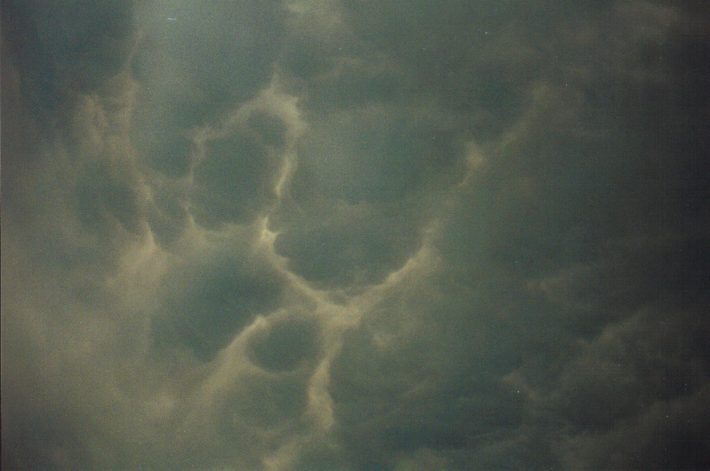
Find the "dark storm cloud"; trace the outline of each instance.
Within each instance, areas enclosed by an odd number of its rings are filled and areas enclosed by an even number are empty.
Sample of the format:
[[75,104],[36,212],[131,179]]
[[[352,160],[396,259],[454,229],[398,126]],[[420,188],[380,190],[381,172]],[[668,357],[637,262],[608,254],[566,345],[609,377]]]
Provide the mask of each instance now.
[[192,149],[188,134],[193,128],[213,123],[223,117],[235,105],[252,97],[271,79],[272,63],[282,37],[281,8],[278,2],[239,1],[235,2],[211,2],[207,7],[180,1],[149,2],[138,7],[138,26],[141,32],[140,43],[132,63],[133,73],[141,85],[139,105],[136,111],[133,137],[147,165],[168,176],[184,176],[191,167]]
[[[28,252],[36,258],[30,262],[52,267],[81,266],[87,268],[114,263],[126,232],[140,232],[141,195],[135,181],[135,173],[119,140],[126,84],[119,74],[127,61],[132,42],[132,16],[129,6],[113,6],[92,2],[4,2],[8,19],[4,21],[3,62],[3,90],[13,96],[3,99],[3,109],[10,118],[3,122],[3,186],[5,215],[14,215],[4,234],[14,233],[34,247]],[[91,233],[78,237],[80,223]],[[104,158],[116,164],[113,168],[100,160]]]
[[91,92],[120,71],[125,64],[132,44],[132,12],[130,3],[93,2],[84,0],[37,2],[17,2],[9,0],[4,3],[7,16],[13,21],[7,21],[5,31],[14,53],[13,60],[21,71],[22,91],[30,108],[41,119],[61,118],[56,115],[49,117],[42,115],[58,111],[73,92]]
[[232,222],[240,223],[253,221],[258,214],[275,203],[277,196],[275,190],[282,165],[283,142],[285,138],[285,125],[276,117],[256,113],[251,116],[246,128],[237,130],[234,134],[208,142],[205,158],[195,166],[193,188],[191,195],[192,209],[198,223],[209,226]]
[[[549,67],[523,60],[515,63],[521,73],[503,72],[515,84],[497,82],[503,93],[522,92],[515,107],[488,89],[489,102],[454,89],[458,104],[447,103],[437,87],[429,88],[456,114],[467,102],[485,112],[511,113],[490,121],[510,125],[498,130],[484,123],[470,131],[481,143],[486,160],[461,195],[437,245],[446,261],[439,290],[427,293],[430,303],[411,295],[366,317],[358,334],[346,336],[344,350],[334,366],[332,391],[347,457],[363,469],[392,466],[416,450],[431,450],[450,466],[461,470],[474,461],[494,469],[570,466],[582,469],[679,466],[684,468],[703,467],[708,452],[697,445],[704,420],[685,422],[668,414],[674,430],[650,436],[640,431],[635,450],[623,451],[621,432],[612,432],[627,422],[653,420],[643,418],[652,404],[684,402],[706,388],[707,375],[695,331],[707,331],[707,321],[697,308],[707,302],[702,274],[707,268],[707,258],[698,245],[698,233],[706,234],[704,175],[688,175],[688,168],[703,168],[704,138],[685,117],[708,114],[704,99],[691,103],[704,72],[688,58],[700,53],[697,39],[675,32],[689,27],[683,12],[660,5],[629,2],[593,13],[577,9],[564,19],[546,15],[540,23],[553,30],[545,37],[533,17],[497,14],[485,28],[489,37],[508,27],[507,41],[521,40],[520,48],[535,48]],[[405,65],[420,68],[433,37],[448,30],[433,26],[453,10],[413,11],[411,23],[432,32],[397,41],[410,18],[397,8],[398,21],[386,22],[388,4],[368,4],[377,14],[358,16],[365,28],[382,23],[381,48],[400,48],[390,59],[397,64],[408,53],[424,58]],[[636,333],[648,346],[635,353],[631,337],[620,340],[629,349],[612,363],[596,355],[583,364],[576,364],[580,341],[607,336],[606,331],[649,308],[656,314],[640,316],[643,331]],[[479,55],[480,47],[464,53],[468,60],[437,65],[468,41],[431,53],[430,70],[413,72],[417,78],[463,70],[491,78],[489,59],[504,69],[514,58]],[[539,386],[565,403],[536,403],[539,392],[514,379],[529,374]],[[563,455],[553,443],[561,438],[571,449],[578,439],[588,456]],[[601,448],[618,438],[619,461],[607,461]],[[377,339],[390,333],[395,346],[377,348]],[[664,51],[682,51],[687,55],[682,64]],[[376,29],[362,36],[377,42]],[[458,77],[454,86],[476,82]],[[680,350],[665,344],[670,340],[686,347]],[[584,27],[575,39],[571,27]],[[468,39],[475,19],[469,14]],[[649,398],[638,403],[640,390]],[[585,437],[598,432],[600,441]]]
[[212,253],[204,250],[195,259],[174,268],[165,278],[157,295],[164,299],[160,312],[153,321],[152,329],[156,344],[160,348],[180,347],[188,349],[201,359],[210,359],[230,342],[236,334],[252,321],[255,315],[267,313],[278,307],[283,284],[281,277],[260,258],[232,246],[219,248]]
[[312,321],[299,319],[285,320],[277,324],[272,325],[270,329],[253,339],[251,347],[251,357],[256,364],[266,369],[279,371],[292,370],[300,366],[305,361],[312,360],[319,350],[319,337],[317,325]]
[[390,469],[701,469],[709,466],[707,401],[709,386],[707,296],[708,186],[708,15],[703,2],[621,1],[590,2],[394,1],[306,0],[245,2],[5,2],[3,21],[3,465],[8,468],[349,470]]
[[380,281],[392,270],[402,266],[420,244],[423,229],[442,188],[456,183],[465,170],[465,137],[445,115],[439,117],[435,110],[419,107],[363,105],[325,114],[324,119],[314,119],[298,147],[298,164],[289,183],[288,199],[274,219],[274,227],[280,232],[276,244],[277,252],[289,258],[293,270],[309,280],[325,286],[342,286],[369,284]]

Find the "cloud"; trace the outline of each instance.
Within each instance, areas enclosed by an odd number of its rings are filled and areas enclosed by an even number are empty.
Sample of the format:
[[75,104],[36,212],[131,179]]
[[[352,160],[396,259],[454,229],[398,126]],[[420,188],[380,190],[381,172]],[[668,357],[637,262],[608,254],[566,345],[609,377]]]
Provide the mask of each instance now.
[[707,16],[699,2],[677,3],[635,0],[595,2],[428,2],[308,0],[189,3],[163,0],[112,5],[102,2],[8,3],[3,20],[3,84],[2,369],[3,465],[8,468],[349,470],[372,469],[693,469],[707,467],[708,330],[706,289],[708,220],[707,149]]
[[256,112],[249,117],[244,130],[240,129],[228,136],[208,141],[204,158],[196,164],[193,175],[193,187],[191,193],[191,205],[198,223],[209,226],[224,222],[252,222],[256,216],[266,208],[273,206],[277,198],[276,187],[282,172],[284,145],[286,138],[286,125],[275,116]]
[[161,173],[174,177],[185,175],[191,167],[193,155],[188,134],[192,128],[211,124],[223,117],[234,106],[251,98],[270,80],[272,63],[282,38],[282,16],[278,2],[214,2],[205,8],[198,8],[189,2],[170,1],[146,3],[138,6],[135,14],[140,38],[132,64],[132,72],[141,85],[139,103],[134,118],[133,141],[140,150],[145,164]]
[[234,247],[227,251],[223,248],[212,253],[199,252],[199,258],[174,266],[161,282],[161,286],[155,294],[164,300],[153,320],[152,329],[156,344],[162,346],[183,346],[193,351],[200,358],[210,358],[229,343],[234,336],[258,314],[270,312],[279,306],[280,294],[283,289],[283,279],[256,256],[235,252]]
[[367,106],[336,113],[323,122],[312,121],[297,150],[298,164],[290,181],[288,199],[272,221],[279,234],[275,246],[278,253],[289,258],[291,269],[308,280],[327,286],[360,285],[382,281],[388,273],[402,266],[420,245],[423,231],[439,198],[439,188],[455,183],[461,176],[465,162],[464,142],[451,124],[432,121],[421,109],[410,110],[412,118],[402,116],[399,107],[385,108]]

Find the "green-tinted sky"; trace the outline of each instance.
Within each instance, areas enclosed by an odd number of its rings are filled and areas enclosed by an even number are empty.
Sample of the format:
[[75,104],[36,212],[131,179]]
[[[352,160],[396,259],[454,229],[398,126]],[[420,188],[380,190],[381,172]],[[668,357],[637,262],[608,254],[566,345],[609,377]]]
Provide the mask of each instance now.
[[710,255],[710,98],[710,12],[704,1],[622,0],[202,0],[2,0],[2,469],[87,470],[427,471],[432,470],[710,470]]

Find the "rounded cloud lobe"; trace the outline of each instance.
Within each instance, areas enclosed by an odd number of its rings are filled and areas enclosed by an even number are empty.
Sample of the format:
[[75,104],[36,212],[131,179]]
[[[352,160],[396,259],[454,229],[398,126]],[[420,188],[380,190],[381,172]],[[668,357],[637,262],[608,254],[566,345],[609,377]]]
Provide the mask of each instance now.
[[707,242],[710,229],[706,133],[710,17],[701,2],[623,1],[587,2],[426,2],[325,0],[160,2],[6,2],[3,18],[3,161],[2,368],[3,466],[9,469],[258,469],[270,470],[563,469],[703,469],[710,466],[708,400]]

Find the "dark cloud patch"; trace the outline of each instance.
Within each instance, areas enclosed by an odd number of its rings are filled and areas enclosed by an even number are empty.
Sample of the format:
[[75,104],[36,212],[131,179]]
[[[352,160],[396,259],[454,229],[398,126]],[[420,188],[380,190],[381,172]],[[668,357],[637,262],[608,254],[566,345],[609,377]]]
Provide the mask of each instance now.
[[360,285],[381,280],[389,272],[401,266],[419,245],[423,226],[432,206],[439,196],[434,189],[460,180],[465,158],[463,141],[447,122],[434,123],[417,109],[412,110],[413,116],[399,116],[394,109],[365,107],[345,113],[337,113],[328,121],[318,123],[302,140],[298,150],[298,165],[289,186],[289,199],[273,220],[274,226],[279,232],[275,250],[289,258],[292,268],[307,279],[327,286]]
[[133,25],[133,12],[130,3],[97,2],[73,0],[68,2],[20,2],[10,1],[3,3],[7,14],[13,21],[6,21],[7,34],[15,50],[14,59],[19,65],[22,83],[22,92],[35,116],[43,121],[48,119],[59,120],[60,107],[69,100],[73,92],[92,92],[108,79],[119,72],[126,63],[132,43]]
[[318,326],[312,321],[297,319],[287,319],[269,326],[266,331],[255,335],[251,342],[251,357],[256,364],[268,370],[279,371],[290,371],[300,366],[306,362],[312,362],[319,351],[319,337]]
[[168,248],[181,237],[187,227],[189,214],[188,207],[187,184],[183,181],[154,181],[151,190],[151,199],[146,218],[157,243]]
[[[192,209],[197,222],[208,227],[230,222],[242,223],[251,221],[269,206],[273,205],[276,199],[275,188],[281,164],[281,157],[254,135],[242,132],[238,132],[229,137],[209,142],[205,158],[195,166],[193,187],[191,194]],[[272,120],[253,123],[264,125],[268,140],[283,140],[283,134],[276,126],[278,122]]]
[[229,427],[229,419],[231,414],[233,426],[242,427],[250,423],[257,427],[266,427],[276,425],[284,421],[297,419],[299,415],[305,412],[306,400],[306,388],[302,378],[284,377],[283,378],[255,379],[236,394],[231,404],[225,404],[225,410],[230,411],[226,417],[225,426]]
[[[687,184],[696,189],[704,177],[689,175],[683,168],[696,167],[702,139],[689,126],[670,123],[684,115],[678,110],[688,87],[675,89],[676,80],[695,80],[696,66],[681,69],[638,63],[654,42],[685,43],[683,38],[668,39],[665,23],[679,13],[655,6],[624,4],[612,9],[611,37],[592,36],[604,46],[589,52],[599,54],[600,72],[573,83],[553,82],[544,70],[514,116],[518,123],[506,129],[509,135],[495,146],[483,145],[486,158],[456,202],[454,210],[436,244],[447,263],[436,292],[407,293],[396,301],[367,316],[359,332],[347,337],[343,352],[334,366],[332,391],[347,453],[359,469],[391,466],[397,456],[427,450],[456,469],[465,469],[472,461],[488,463],[491,469],[577,467],[581,469],[698,467],[706,455],[699,443],[701,421],[683,422],[686,413],[668,414],[675,431],[643,438],[635,451],[625,450],[620,437],[645,421],[647,412],[660,404],[671,409],[706,388],[705,363],[694,331],[705,331],[707,322],[695,309],[707,303],[700,274],[706,269],[706,259],[698,250],[697,232],[707,232],[696,211],[705,211],[704,191],[690,195]],[[490,387],[494,392],[484,410],[498,411],[494,424],[482,426],[490,435],[479,439],[475,426],[447,422],[446,410],[455,410],[454,417],[482,417],[473,398]],[[603,452],[574,461],[560,455],[553,442],[563,436],[574,446],[582,442],[586,453],[615,441],[616,459]],[[437,379],[424,405],[411,399],[432,368]],[[586,27],[609,31],[592,16],[583,16]],[[588,341],[598,346],[591,358],[577,344]],[[644,24],[624,33],[623,25],[632,16]],[[430,20],[418,10],[415,25]],[[457,409],[456,396],[472,396]],[[636,318],[638,312],[649,309],[658,314]],[[651,453],[647,446],[662,446],[666,452]],[[544,297],[538,280],[549,280]],[[428,419],[427,407],[442,407]],[[515,381],[517,373],[535,382]],[[539,395],[550,393],[549,401],[539,402]],[[612,337],[622,351],[605,342]],[[647,134],[656,128],[659,141]],[[357,397],[379,398],[359,403]],[[383,33],[383,44],[394,45]],[[400,406],[408,412],[398,416]]]
[[[692,358],[698,347],[696,333],[685,331],[688,327],[669,316],[658,319],[643,319],[641,326],[635,326],[633,321],[623,325],[617,331],[609,330],[583,351],[579,357],[568,365],[562,375],[560,389],[556,391],[554,401],[560,401],[555,409],[562,412],[567,422],[578,429],[591,432],[608,429],[618,420],[636,416],[657,402],[672,401],[704,386],[707,363],[699,358]],[[700,328],[699,336],[707,330],[707,326],[693,325],[693,329]],[[583,409],[579,404],[587,404]]]
[[286,143],[287,128],[285,124],[281,119],[274,115],[264,111],[256,110],[251,113],[247,119],[247,127],[257,134],[262,144],[274,148],[279,149],[283,148]]
[[[99,278],[114,269],[121,250],[142,233],[142,197],[137,173],[130,163],[129,152],[121,133],[129,86],[121,74],[128,60],[133,39],[133,11],[130,3],[118,5],[107,2],[8,2],[3,4],[7,14],[3,16],[3,96],[10,95],[11,109],[5,106],[8,102],[4,97],[3,106],[7,118],[3,123],[3,193],[16,195],[5,200],[6,214],[14,213],[11,225],[16,236],[31,242],[31,251],[44,268],[64,270],[90,271]],[[7,132],[19,126],[22,132]]]
[[89,164],[77,182],[76,199],[76,211],[80,220],[85,227],[94,230],[100,230],[99,225],[106,225],[106,218],[113,218],[126,229],[136,233],[140,227],[140,203],[136,189],[132,187],[133,183],[130,179],[116,175],[116,171],[104,162],[100,162],[94,165]]
[[[153,133],[148,138],[137,138],[136,141],[143,155],[147,165],[167,176],[175,178],[184,176],[189,172],[194,159],[193,155],[194,149],[189,139],[185,137],[185,129],[176,129],[178,130],[161,129]],[[156,118],[155,120],[150,120],[150,123],[159,126],[172,125]],[[146,121],[140,128],[144,129],[150,124]],[[165,110],[165,115],[170,115],[172,110]]]
[[9,424],[13,425],[10,434],[3,438],[3,451],[2,466],[6,469],[40,469],[61,470],[83,465],[92,461],[91,456],[82,444],[77,442],[77,434],[76,425],[66,417],[51,411],[45,415],[28,419],[26,415],[20,423],[13,423],[11,411]]
[[321,38],[312,37],[307,34],[301,33],[292,39],[284,48],[281,59],[279,63],[289,78],[307,81],[331,69],[335,64],[335,53],[338,48],[329,41],[326,41]]
[[[136,77],[141,81],[160,71],[155,69],[151,59],[158,59],[175,67],[177,75],[161,77],[171,82],[165,84],[147,83],[149,94],[174,93],[174,98],[193,97],[204,99],[203,108],[194,108],[197,116],[183,113],[175,119],[191,120],[203,113],[216,114],[212,106],[220,102],[227,108],[253,95],[270,77],[270,68],[273,52],[279,45],[282,14],[278,2],[261,3],[246,0],[237,2],[215,2],[206,8],[197,8],[190,3],[177,1],[161,2],[146,6],[145,15],[138,24],[144,28],[146,43],[134,63]],[[185,46],[192,42],[192,49]]]
[[569,434],[560,440],[558,451],[566,462],[581,469],[609,468],[650,469],[701,469],[707,465],[707,447],[701,443],[707,423],[705,408],[700,403],[707,394],[706,360],[696,355],[704,349],[699,347],[697,335],[703,336],[708,327],[706,320],[700,320],[695,313],[679,313],[659,319],[656,315],[645,314],[608,330],[592,343],[588,344],[562,377],[563,385],[551,399],[557,406],[546,405],[551,413],[563,412],[565,424],[572,427]]
[[525,414],[525,398],[519,389],[511,387],[503,378],[541,341],[530,338],[543,328],[533,325],[541,320],[532,312],[509,312],[511,300],[501,307],[499,299],[516,295],[510,289],[496,288],[497,283],[489,279],[472,288],[475,294],[468,292],[469,286],[452,286],[452,279],[445,278],[408,285],[374,308],[358,330],[346,336],[342,352],[333,366],[331,391],[335,402],[339,428],[349,461],[357,464],[356,469],[391,468],[400,459],[428,450],[449,466],[464,467],[467,460],[483,460],[495,468],[505,462],[530,465],[538,461],[535,448],[521,435]]
[[320,219],[317,207],[309,217],[297,221],[298,225],[279,235],[275,247],[279,253],[289,258],[290,267],[308,280],[326,286],[342,286],[367,284],[381,280],[392,270],[402,265],[416,248],[420,237],[418,229],[413,220],[407,218],[397,206],[378,211],[365,206],[347,207],[330,211],[332,215],[328,220]]
[[200,260],[196,260],[175,271],[163,280],[162,305],[153,322],[153,338],[158,348],[182,348],[193,352],[200,360],[208,360],[229,343],[235,335],[257,315],[267,313],[278,306],[283,280],[260,261],[246,254],[237,256],[219,252]]
[[[708,433],[708,416],[703,403],[707,398],[707,392],[701,392],[694,397],[674,403],[652,407],[647,415],[640,420],[640,427],[629,434],[620,434],[605,443],[592,452],[590,468],[596,465],[603,466],[642,467],[646,469],[666,469],[670,468],[687,469],[702,469],[709,465],[707,444],[701,439]],[[629,452],[622,454],[613,452],[622,442],[631,443]],[[611,449],[605,448],[611,445]],[[603,452],[606,456],[600,456]]]
[[209,427],[199,439],[186,443],[186,449],[179,451],[175,466],[200,467],[209,466],[230,468],[235,467],[262,468],[264,458],[275,452],[284,439],[288,439],[298,433],[302,426],[302,417],[306,410],[307,402],[307,386],[302,376],[296,375],[250,374],[231,386],[215,401],[211,410],[203,412],[210,420],[202,422]]
[[[325,112],[370,104],[379,105],[406,100],[411,94],[413,90],[407,76],[394,65],[382,60],[369,62],[349,59],[346,55],[339,59],[340,50],[333,58],[333,64],[323,65],[323,72],[304,82],[297,80],[301,75],[294,72],[287,77],[295,82],[291,85],[303,91],[305,108],[315,116]],[[312,46],[308,44],[303,45],[299,44],[298,55],[308,54]],[[318,50],[311,52],[317,54]]]
[[297,201],[320,197],[344,200],[350,203],[390,201],[404,199],[409,194],[449,176],[449,181],[453,180],[450,174],[457,170],[455,166],[462,158],[462,148],[453,130],[446,127],[446,123],[436,123],[423,116],[411,118],[398,115],[394,110],[365,108],[348,114],[336,114],[327,121],[322,122],[303,138],[299,152],[299,166],[292,183],[291,193]]
[[115,4],[84,2],[6,2],[3,18],[3,266],[3,466],[57,469],[109,468],[344,469],[703,469],[708,467],[707,414],[710,363],[707,283],[710,187],[707,180],[708,15],[702,2],[643,1],[563,2],[289,0],[269,2],[248,1],[195,3],[168,1]]
[[269,83],[272,73],[271,64],[282,39],[282,12],[278,2],[214,2],[203,8],[184,2],[172,1],[147,4],[141,10],[138,26],[143,36],[133,62],[133,72],[141,87],[141,100],[135,116],[133,137],[147,165],[169,176],[183,176],[190,170],[192,160],[188,133],[195,127],[214,124],[230,110],[252,97]]
[[522,111],[526,92],[526,83],[537,78],[544,69],[542,63],[545,59],[536,40],[537,28],[546,28],[560,7],[546,9],[519,2],[509,2],[504,5],[450,1],[434,7],[426,2],[408,6],[395,1],[364,4],[357,2],[345,2],[345,15],[353,30],[353,34],[370,54],[385,52],[388,60],[403,68],[411,83],[408,88],[417,95],[431,94],[444,106],[454,110],[473,114],[466,119],[473,119],[480,130],[499,131]]

